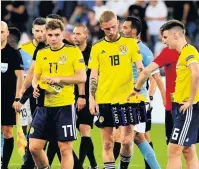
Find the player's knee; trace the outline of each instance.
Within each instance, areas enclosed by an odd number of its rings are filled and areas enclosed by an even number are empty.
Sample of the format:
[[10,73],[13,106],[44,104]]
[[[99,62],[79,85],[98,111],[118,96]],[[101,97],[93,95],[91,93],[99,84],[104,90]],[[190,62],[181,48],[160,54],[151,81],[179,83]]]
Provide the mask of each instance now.
[[170,157],[174,157],[181,156],[182,152],[182,148],[178,145],[173,144],[169,143],[168,148],[168,156]]
[[29,144],[29,149],[32,155],[33,155],[41,151],[43,149],[41,148],[40,147],[33,144]]
[[72,144],[67,144],[60,146],[60,152],[62,156],[67,156],[71,154],[72,154]]
[[129,150],[132,146],[132,139],[127,138],[129,137],[125,137],[121,140],[123,141],[121,142],[124,149]]
[[193,157],[196,153],[195,145],[190,146],[192,147],[185,147],[183,150],[183,154],[186,161],[188,161],[193,158]]
[[90,136],[90,133],[91,127],[87,125],[80,125],[80,130],[81,136]]
[[3,131],[3,137],[6,139],[12,138],[13,136],[13,130],[10,126],[10,128],[4,128]]
[[105,149],[103,150],[107,152],[108,151],[113,151],[113,142],[111,141],[105,141],[104,144],[103,148]]
[[138,144],[139,144],[145,141],[146,140],[144,134],[142,133],[140,133],[136,135],[134,139],[135,143]]

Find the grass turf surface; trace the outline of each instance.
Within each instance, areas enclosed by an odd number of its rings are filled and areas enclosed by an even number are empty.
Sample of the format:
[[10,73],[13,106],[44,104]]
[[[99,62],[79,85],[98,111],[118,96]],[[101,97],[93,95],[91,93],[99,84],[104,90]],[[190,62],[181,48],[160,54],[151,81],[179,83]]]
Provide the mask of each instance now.
[[[165,138],[165,132],[164,125],[162,124],[153,124],[152,127],[151,136],[153,143],[156,155],[162,169],[166,169],[167,159],[167,148]],[[94,127],[92,131],[92,139],[94,144],[95,154],[96,159],[100,169],[104,168],[103,167],[102,155],[102,151],[101,136],[100,131],[98,128]],[[129,169],[144,169],[144,163],[143,158],[136,145],[134,145],[134,150],[133,157],[130,164]],[[22,159],[19,155],[17,151],[16,142],[16,138],[15,140],[15,146],[12,157],[10,162],[9,169],[17,169],[22,163]],[[79,151],[80,139],[81,141],[80,136],[78,136],[78,140],[74,142],[73,146],[76,153],[78,156]],[[53,164],[51,169],[58,169],[60,168],[60,164],[57,158],[57,156],[54,160]],[[86,159],[84,163],[84,168],[87,169],[89,165],[89,161]],[[197,144],[197,152],[199,156],[199,144]],[[185,168],[184,158],[183,160],[183,169]],[[117,165],[118,163],[118,159],[116,163]]]

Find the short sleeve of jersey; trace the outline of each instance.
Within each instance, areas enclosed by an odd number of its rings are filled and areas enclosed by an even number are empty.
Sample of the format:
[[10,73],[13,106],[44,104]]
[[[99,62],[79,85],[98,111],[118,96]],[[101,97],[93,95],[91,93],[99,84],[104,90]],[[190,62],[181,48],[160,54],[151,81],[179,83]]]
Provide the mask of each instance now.
[[75,47],[77,48],[74,48],[74,52],[73,55],[74,53],[74,58],[73,62],[74,68],[75,70],[84,69],[85,69],[85,62],[82,54],[79,48]]
[[167,65],[172,63],[173,62],[172,57],[175,52],[177,55],[177,51],[171,50],[167,48],[164,48],[162,51],[153,61],[154,62],[160,66],[158,67],[163,67]]
[[13,60],[14,68],[14,70],[23,70],[23,63],[21,55],[19,51],[17,50],[12,51],[14,52],[14,56],[16,56],[12,58],[16,60]]
[[39,50],[37,54],[38,57],[36,59],[34,71],[35,74],[41,74],[42,73],[41,66],[42,56],[39,55],[41,55]]
[[97,47],[96,46],[92,46],[91,53],[90,52],[90,57],[88,67],[90,69],[98,69],[99,67],[98,52]]
[[41,42],[37,45],[37,46],[33,54],[33,60],[36,61],[37,54],[39,50],[40,49],[44,48],[46,46],[45,43]]
[[183,59],[185,62],[186,66],[188,66],[192,63],[194,62],[198,63],[199,61],[199,55],[197,51],[194,47],[190,47],[185,50],[185,54],[182,56],[184,56]]
[[133,39],[132,51],[132,55],[131,58],[133,63],[134,63],[138,61],[142,61],[142,56],[138,45],[135,39]]

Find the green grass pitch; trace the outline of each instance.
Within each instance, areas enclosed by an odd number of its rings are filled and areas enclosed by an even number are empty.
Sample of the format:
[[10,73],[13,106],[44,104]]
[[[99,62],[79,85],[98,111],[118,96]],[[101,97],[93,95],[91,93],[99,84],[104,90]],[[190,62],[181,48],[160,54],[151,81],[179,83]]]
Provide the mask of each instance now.
[[[160,164],[162,169],[166,169],[167,159],[167,148],[165,140],[165,132],[164,125],[162,124],[154,124],[152,125],[151,138],[152,138],[155,151],[158,160]],[[98,128],[94,127],[92,131],[92,137],[94,144],[95,154],[97,161],[98,164],[100,168],[101,169],[103,168],[102,153],[101,154],[102,149],[101,138],[100,130]],[[145,169],[144,165],[143,158],[136,145],[134,145],[134,151],[132,160],[130,164],[129,169]],[[16,169],[22,164],[22,160],[17,151],[16,145],[15,143],[15,148],[10,162],[9,169]],[[80,136],[78,136],[78,140],[74,142],[73,146],[75,151],[78,155],[80,140]],[[53,162],[52,169],[59,169],[60,167],[58,159],[57,160],[57,156]],[[87,169],[89,165],[89,161],[86,159],[84,163],[84,169]],[[199,143],[197,146],[197,152],[199,156]],[[184,159],[183,160],[183,169],[185,168]],[[116,163],[117,165],[118,163],[118,159]]]

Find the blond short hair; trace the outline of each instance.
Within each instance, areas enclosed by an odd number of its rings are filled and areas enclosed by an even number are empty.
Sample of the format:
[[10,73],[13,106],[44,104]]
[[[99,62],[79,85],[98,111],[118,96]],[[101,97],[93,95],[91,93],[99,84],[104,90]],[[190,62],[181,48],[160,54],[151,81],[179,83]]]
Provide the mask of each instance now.
[[109,11],[104,11],[101,15],[99,19],[100,24],[105,23],[103,22],[107,22],[114,18],[118,19],[117,18],[117,16],[113,11],[107,10]]
[[50,30],[61,29],[59,30],[64,31],[64,25],[61,21],[57,20],[52,20],[46,23],[46,30],[52,29]]

